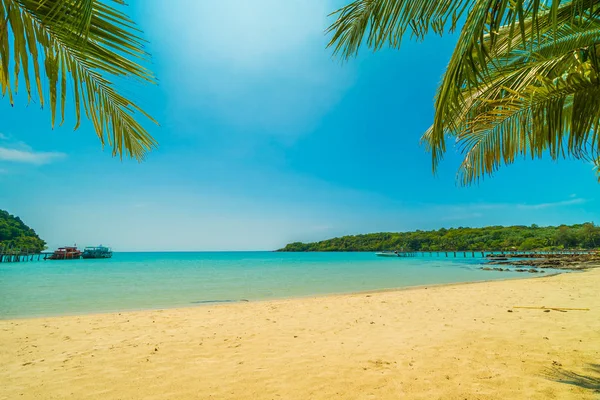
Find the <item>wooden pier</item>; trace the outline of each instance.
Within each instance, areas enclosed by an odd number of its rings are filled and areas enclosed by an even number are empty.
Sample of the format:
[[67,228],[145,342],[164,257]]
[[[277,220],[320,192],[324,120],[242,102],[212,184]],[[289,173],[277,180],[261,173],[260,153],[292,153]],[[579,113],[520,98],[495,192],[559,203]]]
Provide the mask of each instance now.
[[45,252],[35,252],[31,250],[27,249],[16,248],[8,247],[0,247],[0,263],[20,262],[35,261],[39,261],[43,256],[44,260],[49,253]]
[[397,253],[398,257],[433,257],[456,258],[478,258],[497,257],[530,258],[535,258],[536,256],[545,257],[572,255],[589,255],[598,254],[598,252],[593,250],[575,250],[553,251],[508,251],[456,250],[442,251],[398,251]]

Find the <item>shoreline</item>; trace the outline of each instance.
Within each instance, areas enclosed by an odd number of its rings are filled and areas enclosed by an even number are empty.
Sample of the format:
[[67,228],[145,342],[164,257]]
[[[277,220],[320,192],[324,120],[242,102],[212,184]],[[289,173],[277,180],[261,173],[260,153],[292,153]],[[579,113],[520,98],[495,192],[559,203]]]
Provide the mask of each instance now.
[[456,286],[496,282],[548,278],[569,273],[584,273],[590,269],[583,269],[581,270],[566,270],[540,275],[526,275],[508,278],[492,279],[488,279],[473,281],[455,282],[424,285],[418,285],[390,288],[386,288],[348,292],[335,292],[318,295],[313,294],[309,295],[252,300],[243,299],[233,300],[228,299],[203,301],[200,303],[193,302],[188,305],[179,305],[171,307],[139,308],[135,308],[114,310],[73,313],[60,313],[56,314],[20,316],[5,318],[0,315],[0,322],[11,321],[18,321],[34,319],[40,319],[70,317],[130,313],[134,313],[148,311],[163,311],[209,307],[214,307],[241,304],[250,304],[276,302],[281,301],[309,299],[319,299],[331,297],[338,297],[367,294],[371,294],[406,291],[451,286]]
[[[600,299],[597,289],[600,285],[600,268],[578,273],[405,288],[395,290],[168,309],[0,321],[0,398],[45,399],[59,398],[128,399],[196,398],[322,400],[334,398],[345,399],[505,399],[596,399],[600,385]],[[566,313],[547,309],[551,307],[570,309]],[[542,307],[546,309],[521,309],[516,306]]]

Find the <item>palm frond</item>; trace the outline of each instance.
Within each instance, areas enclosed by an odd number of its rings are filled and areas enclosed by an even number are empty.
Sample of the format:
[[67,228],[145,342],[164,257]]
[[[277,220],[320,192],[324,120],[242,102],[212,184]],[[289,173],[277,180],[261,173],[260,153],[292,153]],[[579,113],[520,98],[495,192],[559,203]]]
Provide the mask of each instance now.
[[[570,1],[560,0],[354,0],[349,4],[335,11],[330,15],[336,18],[326,33],[333,33],[328,46],[333,48],[335,54],[340,54],[346,59],[356,54],[365,40],[368,47],[378,50],[387,45],[394,48],[400,47],[403,37],[407,34],[422,40],[430,31],[439,34],[456,30],[462,19],[466,19],[467,30],[475,29],[479,38],[486,34],[491,34],[493,46],[496,33],[503,27],[510,27],[509,39],[520,35],[524,41],[529,40],[539,34],[538,30],[544,26],[538,19],[542,14],[550,17],[551,26],[555,29],[561,24],[557,14],[562,4],[573,3],[573,11],[582,12],[594,7],[595,0],[574,0]],[[481,25],[478,18],[468,18],[473,12],[480,13],[485,8],[486,20]],[[529,17],[533,29],[527,31],[524,22]],[[485,54],[487,50],[480,46],[481,53]]]
[[336,17],[336,21],[328,28],[327,33],[333,33],[329,46],[334,48],[334,53],[340,53],[345,59],[353,56],[358,52],[365,37],[369,47],[378,50],[387,44],[392,47],[399,47],[405,34],[409,32],[416,37],[422,38],[430,31],[440,34],[447,30],[454,30],[458,22],[467,10],[473,0],[452,0],[448,1],[426,0],[356,0],[330,14]]
[[[573,24],[573,21],[586,21],[597,12],[600,1],[588,0],[561,1],[555,0],[544,2],[540,0],[526,1],[519,1],[507,5],[501,0],[477,1],[470,12],[437,94],[435,104],[436,111],[432,128],[428,134],[434,170],[446,151],[445,140],[445,132],[457,130],[457,115],[461,115],[463,109],[467,106],[464,101],[464,94],[473,91],[478,91],[485,82],[498,75],[497,69],[503,65],[507,54],[514,50],[516,54],[534,54],[543,45],[555,54],[561,50],[557,45],[556,38],[560,36],[559,29],[565,24]],[[485,8],[494,9],[494,14],[485,15]],[[519,26],[520,35],[515,34],[517,22]]]
[[357,53],[363,43],[376,51],[386,45],[397,48],[407,33],[420,39],[430,31],[441,33],[455,29],[462,23],[459,39],[435,99],[435,117],[432,125],[421,140],[432,154],[434,172],[446,151],[446,138],[455,138],[459,148],[466,156],[459,173],[463,184],[472,183],[483,175],[492,173],[501,165],[513,162],[518,155],[539,157],[546,151],[554,158],[569,156],[599,161],[600,145],[597,134],[600,105],[595,99],[599,90],[598,74],[600,67],[597,42],[600,38],[600,0],[475,0],[467,2],[460,0],[356,0],[332,14],[337,18],[327,32],[333,33],[329,46],[347,59]]
[[459,177],[462,184],[469,184],[478,180],[485,174],[491,174],[504,164],[512,164],[518,156],[538,158],[547,152],[554,160],[567,156],[597,162],[600,148],[600,141],[597,133],[600,122],[600,87],[590,82],[579,81],[570,83],[569,87],[548,89],[544,91],[538,90],[534,97],[506,99],[496,103],[494,109],[480,115],[470,124],[471,130],[457,138],[458,146],[465,155],[459,171]]
[[[12,104],[14,93],[18,92],[20,75],[25,79],[25,89],[30,101],[35,95],[43,108],[46,104],[50,108],[52,125],[55,125],[57,109],[60,109],[60,122],[64,122],[69,85],[72,87],[73,109],[76,120],[75,129],[79,128],[82,108],[86,116],[92,123],[103,146],[107,143],[111,146],[113,155],[122,157],[126,155],[141,160],[149,150],[158,144],[135,118],[141,115],[156,123],[147,113],[117,91],[110,80],[116,77],[124,77],[144,83],[155,84],[154,74],[140,64],[147,61],[149,56],[144,50],[144,42],[139,36],[139,31],[128,17],[117,9],[98,0],[0,0],[0,14],[5,22],[0,35],[0,81],[3,95],[7,95]],[[9,42],[10,35],[13,39],[12,49]],[[118,4],[123,4],[121,0],[112,0]],[[41,88],[47,84],[47,93]]]
[[[576,47],[564,54],[546,54],[543,58],[538,51],[526,60],[520,55],[512,58],[512,63],[504,64],[503,68],[496,69],[496,75],[481,84],[480,90],[476,93],[465,93],[465,108],[456,118],[454,131],[447,130],[447,134],[456,138],[459,149],[466,155],[459,171],[463,185],[472,183],[485,174],[492,174],[502,163],[511,164],[519,154],[523,156],[540,157],[547,151],[553,159],[566,156],[594,160],[600,155],[600,141],[597,134],[600,120],[600,82],[597,65],[592,61],[599,48],[594,45],[583,48]],[[566,34],[564,42],[575,46],[580,44],[563,28]],[[424,137],[425,142],[430,142],[429,132]],[[555,46],[556,51],[565,50],[560,46]],[[435,141],[427,145],[434,146]]]

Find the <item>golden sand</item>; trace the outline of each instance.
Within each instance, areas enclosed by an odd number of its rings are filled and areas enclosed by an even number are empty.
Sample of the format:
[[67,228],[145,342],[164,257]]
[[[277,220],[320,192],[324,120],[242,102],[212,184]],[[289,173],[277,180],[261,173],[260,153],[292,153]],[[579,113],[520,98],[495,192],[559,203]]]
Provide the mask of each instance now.
[[[600,398],[600,269],[543,278],[434,287],[386,292],[197,307],[181,309],[0,321],[0,399],[432,399],[596,399]],[[591,310],[562,312],[511,308],[515,306],[536,306],[586,308]]]

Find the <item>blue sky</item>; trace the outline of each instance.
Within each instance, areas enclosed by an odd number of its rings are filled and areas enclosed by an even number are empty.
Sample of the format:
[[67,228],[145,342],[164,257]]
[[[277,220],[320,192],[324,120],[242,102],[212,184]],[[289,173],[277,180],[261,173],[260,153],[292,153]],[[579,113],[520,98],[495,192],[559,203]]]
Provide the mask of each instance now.
[[89,122],[74,131],[72,119],[52,131],[49,113],[21,94],[12,108],[4,98],[0,106],[0,207],[18,215],[47,241],[50,248],[75,243],[81,245],[108,244],[119,250],[271,250],[292,241],[312,241],[345,234],[466,226],[598,222],[600,188],[590,165],[579,161],[520,161],[471,188],[457,186],[455,176],[460,156],[451,148],[436,177],[432,175],[430,157],[419,144],[420,136],[432,121],[434,93],[454,45],[455,37],[430,37],[424,43],[405,42],[401,51],[362,52],[358,58],[345,63],[332,58],[324,32],[328,24],[327,14],[344,2],[317,0],[254,0],[251,8],[245,0],[182,0],[179,8],[159,0],[131,1],[127,11],[142,28],[153,57],[151,66],[160,80],[159,86],[128,85],[124,89],[160,122],[160,127],[146,124],[161,145],[142,163],[111,158],[109,149],[103,150]]

